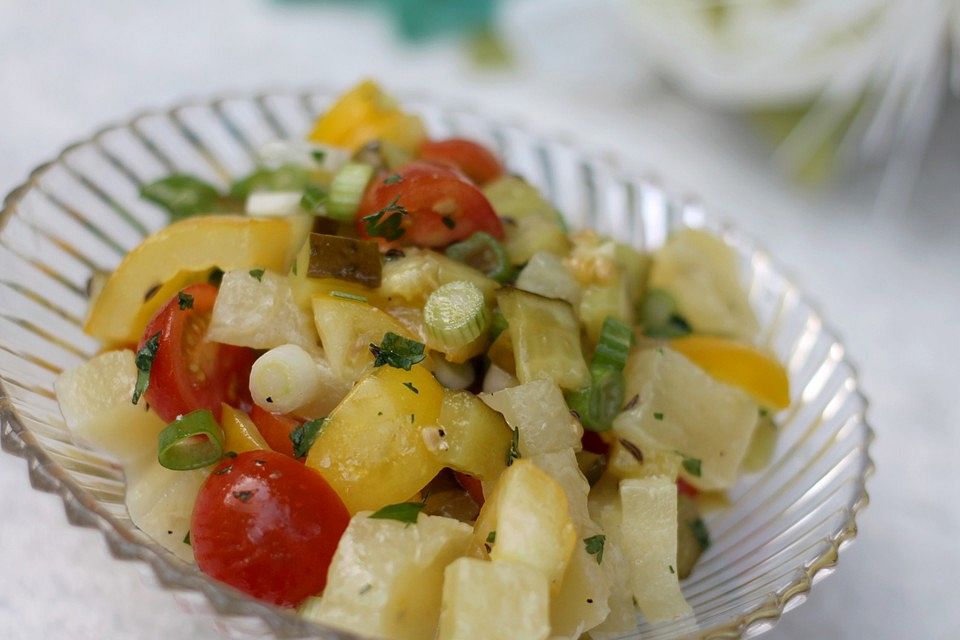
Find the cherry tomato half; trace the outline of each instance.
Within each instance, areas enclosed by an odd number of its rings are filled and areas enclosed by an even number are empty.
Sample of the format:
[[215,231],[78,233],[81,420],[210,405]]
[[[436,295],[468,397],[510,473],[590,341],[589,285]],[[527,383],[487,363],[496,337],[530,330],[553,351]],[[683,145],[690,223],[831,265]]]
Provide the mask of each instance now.
[[422,161],[413,161],[402,167],[394,174],[382,174],[371,182],[359,207],[357,225],[361,237],[371,239],[367,223],[362,217],[386,210],[380,222],[400,214],[388,211],[391,204],[398,205],[406,211],[400,222],[403,234],[396,238],[379,237],[382,246],[416,245],[422,247],[441,247],[466,238],[478,231],[484,231],[502,240],[504,234],[502,224],[482,192],[465,177],[453,168]]
[[268,445],[273,450],[294,458],[294,450],[290,435],[293,430],[300,425],[300,421],[286,415],[272,413],[254,403],[249,416]]
[[481,186],[504,174],[504,170],[501,164],[494,154],[483,146],[470,140],[459,138],[423,142],[419,150],[418,158],[437,163],[447,163],[456,167],[475,183]]
[[198,409],[209,409],[219,421],[221,413],[221,403],[242,408],[249,406],[249,373],[256,355],[252,349],[206,341],[204,336],[208,327],[218,290],[212,284],[202,283],[185,287],[182,300],[191,300],[190,305],[181,305],[181,294],[170,299],[157,313],[148,325],[138,347],[142,348],[152,336],[159,334],[158,348],[150,370],[150,382],[145,395],[146,400],[162,419],[169,422],[182,415]]
[[198,566],[207,574],[261,600],[283,606],[295,606],[310,596],[319,594],[325,586],[330,562],[350,517],[340,498],[319,474],[285,455],[269,451],[247,451],[220,463],[201,488],[194,507],[190,532],[191,543]]
[[454,474],[457,481],[474,501],[478,507],[482,507],[485,501],[481,480],[475,477],[459,472],[455,472]]

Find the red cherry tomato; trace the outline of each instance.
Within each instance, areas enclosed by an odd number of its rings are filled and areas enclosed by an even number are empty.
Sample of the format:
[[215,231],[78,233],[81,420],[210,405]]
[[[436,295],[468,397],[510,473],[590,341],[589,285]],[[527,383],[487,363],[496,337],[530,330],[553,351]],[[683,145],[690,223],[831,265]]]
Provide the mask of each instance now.
[[202,283],[188,286],[181,293],[192,298],[192,306],[181,308],[180,296],[175,296],[160,309],[148,325],[138,347],[142,347],[153,336],[159,334],[158,348],[150,370],[150,382],[145,395],[146,400],[162,419],[169,422],[179,416],[198,409],[209,409],[219,421],[222,403],[243,408],[249,406],[249,375],[256,353],[248,348],[209,342],[204,339],[218,291],[212,284]]
[[294,451],[292,442],[289,435],[301,422],[286,415],[274,414],[254,404],[249,415],[270,448],[278,452],[294,458]]
[[478,507],[482,507],[485,501],[482,487],[482,483],[478,478],[459,472],[453,472],[458,483],[466,490],[468,494],[474,501]]
[[601,437],[599,433],[585,429],[584,430],[581,440],[583,449],[596,454],[607,454],[609,450],[609,444]]
[[[466,238],[478,231],[484,231],[501,240],[504,235],[502,224],[482,192],[461,174],[452,168],[422,161],[414,161],[402,167],[396,174],[382,174],[371,182],[359,207],[357,225],[361,237],[371,239],[364,216],[374,214],[394,204],[401,206],[406,212],[399,223],[404,234],[394,239],[379,237],[381,246],[415,245],[422,247],[441,247]],[[381,218],[381,222],[399,213],[387,213]]]
[[311,595],[319,595],[325,586],[329,564],[350,517],[340,498],[320,475],[289,457],[270,451],[248,451],[220,463],[201,488],[193,510],[190,537],[197,564],[205,573],[258,599],[282,606],[295,606]]
[[481,186],[504,174],[503,167],[495,155],[483,146],[470,140],[458,138],[451,138],[446,140],[428,141],[422,144],[419,150],[418,157],[422,159],[437,163],[447,163],[456,167],[475,183]]
[[696,498],[699,494],[699,490],[681,478],[678,478],[676,482],[679,495],[686,495],[690,497]]

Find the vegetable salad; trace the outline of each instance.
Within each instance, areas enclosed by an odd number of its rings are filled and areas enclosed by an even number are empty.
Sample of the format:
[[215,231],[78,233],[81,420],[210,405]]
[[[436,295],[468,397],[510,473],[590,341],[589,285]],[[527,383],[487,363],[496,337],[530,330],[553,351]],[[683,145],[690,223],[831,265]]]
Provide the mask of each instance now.
[[730,248],[705,230],[681,229],[652,255],[590,231],[569,232],[561,214],[533,185],[507,171],[500,158],[474,140],[429,138],[421,122],[368,81],[345,93],[317,120],[305,140],[274,141],[261,148],[258,167],[224,191],[191,175],[168,175],[142,187],[141,196],[169,213],[170,223],[134,248],[111,274],[96,274],[85,330],[104,344],[103,352],[60,378],[55,389],[66,422],[76,439],[112,454],[126,471],[128,515],[139,528],[186,563],[262,601],[296,609],[307,618],[366,636],[403,639],[614,637],[634,630],[638,612],[649,621],[694,619],[679,587],[711,540],[700,510],[737,481],[741,469],[762,466],[776,430],[771,415],[789,405],[788,377],[781,363],[751,343],[758,330]]

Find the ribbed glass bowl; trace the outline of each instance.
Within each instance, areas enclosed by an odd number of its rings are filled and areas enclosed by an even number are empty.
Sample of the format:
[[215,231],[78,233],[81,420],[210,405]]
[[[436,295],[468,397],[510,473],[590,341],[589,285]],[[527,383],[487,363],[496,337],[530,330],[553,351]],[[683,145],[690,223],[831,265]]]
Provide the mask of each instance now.
[[[307,623],[289,612],[260,603],[210,579],[158,546],[133,526],[124,508],[124,473],[108,457],[73,444],[52,391],[57,375],[96,354],[99,344],[80,329],[87,305],[87,281],[94,271],[111,269],[145,236],[166,224],[166,214],[138,198],[139,185],[175,171],[192,173],[224,187],[253,168],[257,146],[275,138],[300,138],[334,94],[317,91],[230,97],[144,114],[67,148],[55,160],[41,166],[6,198],[0,221],[0,405],[3,449],[27,459],[33,487],[61,495],[71,523],[101,530],[114,557],[138,562],[189,611],[215,616],[217,626],[230,635],[332,638],[352,637]],[[868,502],[864,484],[873,467],[867,451],[873,434],[865,419],[866,402],[844,348],[796,286],[781,271],[774,260],[748,238],[705,212],[699,203],[676,200],[654,183],[622,174],[610,161],[590,156],[567,143],[538,136],[526,128],[498,123],[469,110],[440,107],[412,97],[405,105],[423,116],[433,136],[464,135],[488,144],[504,157],[509,167],[546,191],[574,227],[590,227],[645,249],[657,247],[672,230],[685,225],[710,228],[722,235],[740,256],[749,296],[761,324],[760,342],[774,351],[789,368],[793,405],[778,416],[780,431],[772,464],[763,472],[746,474],[730,493],[730,506],[706,516],[713,542],[683,586],[704,638],[749,638],[770,629],[784,612],[800,604],[813,584],[833,571],[841,549],[856,536],[856,514]],[[640,638],[674,638],[690,632],[677,626],[640,624]]]

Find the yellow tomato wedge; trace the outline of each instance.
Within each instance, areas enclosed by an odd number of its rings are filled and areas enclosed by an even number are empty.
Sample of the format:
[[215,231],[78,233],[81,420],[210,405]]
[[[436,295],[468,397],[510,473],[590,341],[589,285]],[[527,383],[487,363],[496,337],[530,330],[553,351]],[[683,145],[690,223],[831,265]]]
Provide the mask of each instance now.
[[414,152],[425,138],[425,131],[420,119],[399,109],[396,102],[382,91],[376,83],[367,79],[344,94],[316,121],[308,139],[314,142],[337,146],[355,151],[371,140],[385,140],[409,152]]
[[239,453],[255,450],[270,450],[270,448],[249,416],[244,412],[222,403],[221,425],[224,436],[223,451]]
[[785,408],[790,405],[789,379],[785,368],[769,354],[753,346],[722,337],[699,335],[690,335],[670,340],[670,347],[685,356],[717,380],[738,387],[752,395],[761,406],[777,409]]
[[297,250],[309,231],[311,221],[309,216],[293,216],[286,218],[252,218],[244,216],[223,215],[189,218],[175,223],[156,232],[127,254],[109,278],[90,310],[84,328],[87,333],[108,343],[136,343],[156,307],[167,301],[157,293],[144,303],[145,295],[160,284],[163,291],[179,289],[181,282],[185,285],[194,276],[182,274],[201,272],[217,267],[224,270],[244,268],[260,268],[285,272],[289,267]]
[[305,464],[320,473],[337,493],[352,514],[362,510],[375,510],[387,505],[405,501],[422,489],[442,468],[443,464],[432,455],[421,432],[426,428],[436,428],[443,397],[443,388],[423,365],[415,365],[409,371],[384,365],[359,380],[340,404],[334,409],[309,452]]

